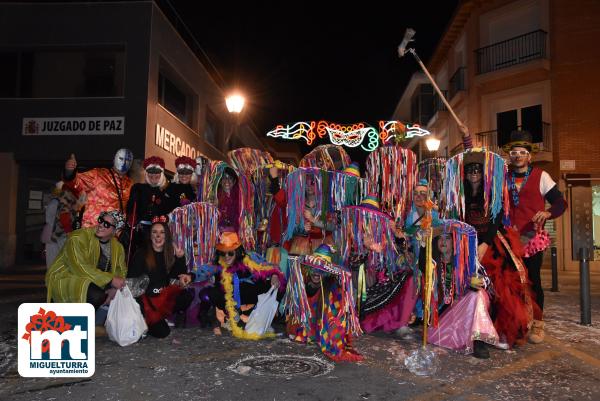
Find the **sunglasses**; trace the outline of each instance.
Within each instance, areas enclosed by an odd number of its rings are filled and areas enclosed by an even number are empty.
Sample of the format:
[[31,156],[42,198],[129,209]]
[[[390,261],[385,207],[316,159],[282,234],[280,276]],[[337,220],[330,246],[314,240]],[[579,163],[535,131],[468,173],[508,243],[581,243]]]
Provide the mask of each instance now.
[[525,156],[529,155],[530,152],[526,150],[511,150],[508,154],[512,157]]
[[176,172],[180,175],[191,175],[192,173],[192,171],[187,169],[181,169]]
[[235,255],[235,251],[226,251],[228,252],[223,252],[223,255],[226,256],[230,257]]
[[98,223],[102,225],[103,227],[107,229],[113,227],[111,228],[116,228],[116,225],[113,224],[105,220],[101,217],[98,218]]
[[481,174],[482,172],[480,168],[471,168],[466,171],[467,174]]

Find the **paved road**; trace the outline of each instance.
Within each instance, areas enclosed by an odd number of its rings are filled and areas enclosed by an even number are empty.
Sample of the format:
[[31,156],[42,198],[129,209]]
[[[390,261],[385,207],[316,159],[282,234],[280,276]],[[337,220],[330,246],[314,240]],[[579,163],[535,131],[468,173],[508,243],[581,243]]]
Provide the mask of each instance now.
[[[289,342],[285,339],[257,342],[240,341],[227,336],[216,337],[209,331],[193,328],[176,330],[165,340],[148,339],[123,349],[104,338],[97,339],[97,372],[91,379],[23,379],[16,372],[15,336],[16,309],[21,301],[43,300],[43,292],[30,290],[25,296],[14,294],[0,297],[0,400],[58,400],[66,398],[77,400],[304,400],[504,400],[545,399],[568,400],[600,400],[600,276],[594,275],[592,327],[580,326],[576,275],[561,275],[561,293],[547,293],[546,318],[549,336],[543,345],[526,345],[513,351],[491,350],[491,360],[481,360],[435,348],[440,369],[434,377],[417,377],[403,366],[404,357],[419,346],[418,338],[404,341],[385,334],[360,337],[356,346],[366,357],[364,362],[332,364],[325,360],[315,348]],[[290,359],[300,356],[302,360]]]

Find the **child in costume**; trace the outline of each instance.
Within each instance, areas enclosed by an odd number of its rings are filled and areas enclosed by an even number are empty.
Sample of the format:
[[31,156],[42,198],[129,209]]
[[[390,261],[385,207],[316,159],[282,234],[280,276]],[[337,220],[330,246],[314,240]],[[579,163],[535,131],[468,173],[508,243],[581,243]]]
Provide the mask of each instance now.
[[301,256],[294,259],[290,267],[290,276],[284,302],[287,313],[287,332],[290,339],[303,343],[316,343],[327,357],[335,361],[359,361],[363,358],[352,346],[352,336],[361,333],[355,308],[354,303],[351,275],[350,271],[338,265],[332,264],[332,250],[327,244],[321,244],[312,255]]

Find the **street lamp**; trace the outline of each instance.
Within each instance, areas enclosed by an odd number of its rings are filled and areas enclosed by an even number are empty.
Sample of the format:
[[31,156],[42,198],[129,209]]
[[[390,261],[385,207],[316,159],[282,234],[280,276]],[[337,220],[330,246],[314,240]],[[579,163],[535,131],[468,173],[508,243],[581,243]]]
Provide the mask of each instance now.
[[242,95],[238,94],[232,94],[226,98],[226,104],[227,108],[230,113],[235,113],[239,115],[243,109],[245,104],[245,99]]
[[432,152],[437,152],[439,148],[441,142],[439,139],[432,137],[431,137],[426,140],[426,145],[429,151]]
[[229,148],[229,142],[233,134],[237,133],[240,122],[240,114],[244,108],[245,102],[245,98],[237,92],[226,97],[225,101],[227,109],[231,114],[235,114],[235,126],[230,132],[225,141],[225,145]]

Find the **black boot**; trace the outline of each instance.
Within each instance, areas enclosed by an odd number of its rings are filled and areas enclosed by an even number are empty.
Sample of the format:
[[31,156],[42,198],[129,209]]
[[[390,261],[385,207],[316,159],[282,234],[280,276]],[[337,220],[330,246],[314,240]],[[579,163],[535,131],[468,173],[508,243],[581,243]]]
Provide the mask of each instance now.
[[474,343],[474,349],[473,356],[480,359],[489,359],[490,355],[485,342],[477,340],[475,340]]

